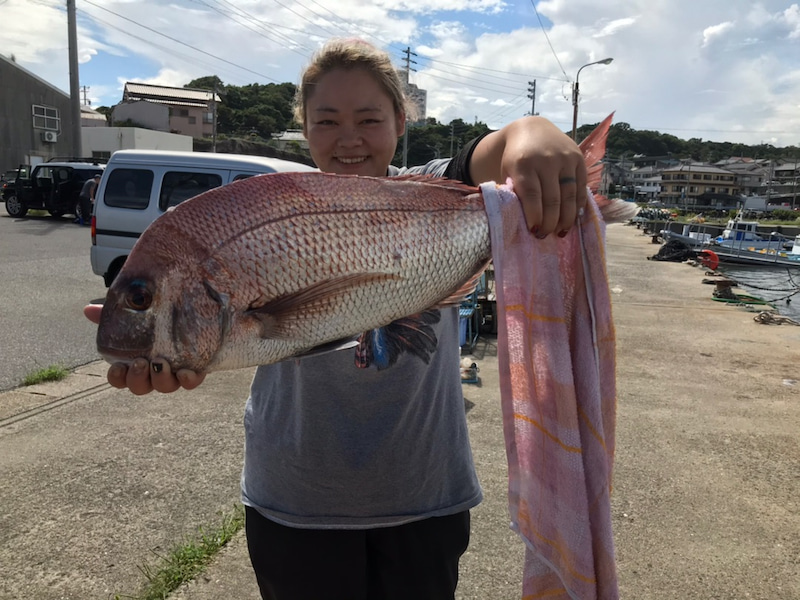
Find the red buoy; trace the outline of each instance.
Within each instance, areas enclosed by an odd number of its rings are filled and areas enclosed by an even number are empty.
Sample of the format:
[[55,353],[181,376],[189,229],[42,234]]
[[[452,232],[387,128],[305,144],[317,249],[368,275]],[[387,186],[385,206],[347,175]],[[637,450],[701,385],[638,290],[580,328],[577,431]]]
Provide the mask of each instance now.
[[716,270],[719,265],[719,258],[717,254],[711,250],[705,249],[699,253],[698,257],[701,263],[706,267],[712,270]]

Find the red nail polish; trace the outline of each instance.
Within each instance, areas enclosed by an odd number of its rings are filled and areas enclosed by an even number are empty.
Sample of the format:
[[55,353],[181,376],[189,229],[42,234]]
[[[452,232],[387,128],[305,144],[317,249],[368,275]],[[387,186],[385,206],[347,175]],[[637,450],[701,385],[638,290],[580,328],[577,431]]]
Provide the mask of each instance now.
[[568,230],[563,230],[558,233],[558,237],[563,238],[568,234]]
[[539,227],[538,225],[534,225],[534,226],[530,228],[530,230],[531,234],[535,235],[538,233]]

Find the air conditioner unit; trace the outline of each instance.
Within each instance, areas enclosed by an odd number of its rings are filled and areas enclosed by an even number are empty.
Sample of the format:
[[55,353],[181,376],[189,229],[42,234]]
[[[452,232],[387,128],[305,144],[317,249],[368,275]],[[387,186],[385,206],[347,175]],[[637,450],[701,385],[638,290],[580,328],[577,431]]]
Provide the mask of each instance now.
[[41,134],[43,142],[53,143],[57,142],[58,136],[56,132],[52,131],[45,131]]

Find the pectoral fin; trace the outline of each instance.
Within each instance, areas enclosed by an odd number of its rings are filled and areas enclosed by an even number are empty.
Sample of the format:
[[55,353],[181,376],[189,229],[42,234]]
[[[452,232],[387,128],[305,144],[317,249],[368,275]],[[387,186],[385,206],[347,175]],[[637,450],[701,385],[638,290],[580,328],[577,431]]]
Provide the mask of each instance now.
[[297,325],[300,319],[306,320],[315,313],[323,316],[331,311],[331,305],[341,300],[342,297],[359,287],[382,281],[399,279],[400,275],[381,273],[358,273],[324,281],[294,293],[286,295],[256,307],[252,307],[244,314],[258,320],[261,325],[261,334],[262,338],[283,339],[296,337]]
[[488,261],[479,269],[480,270],[458,289],[448,296],[435,304],[430,308],[439,309],[458,306],[477,289],[482,275],[492,261]]

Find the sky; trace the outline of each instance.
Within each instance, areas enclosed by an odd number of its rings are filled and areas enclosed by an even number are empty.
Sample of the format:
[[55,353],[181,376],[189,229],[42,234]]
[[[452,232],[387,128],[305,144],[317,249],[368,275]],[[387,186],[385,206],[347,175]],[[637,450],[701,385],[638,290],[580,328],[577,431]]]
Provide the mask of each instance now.
[[[671,134],[679,138],[757,145],[800,146],[800,3],[775,0],[141,0],[76,0],[81,95],[95,107],[119,103],[126,80],[182,87],[195,78],[216,74],[227,85],[297,82],[314,51],[329,37],[362,37],[386,50],[400,69],[410,65],[409,81],[428,91],[427,115],[445,124],[456,118],[497,128],[534,111],[569,132],[573,121],[572,88],[577,77],[580,91],[578,125],[598,122],[613,111],[616,123],[628,123],[632,128]],[[68,35],[66,0],[0,0],[0,52],[42,79],[69,93]],[[590,63],[612,57],[609,65]]]

